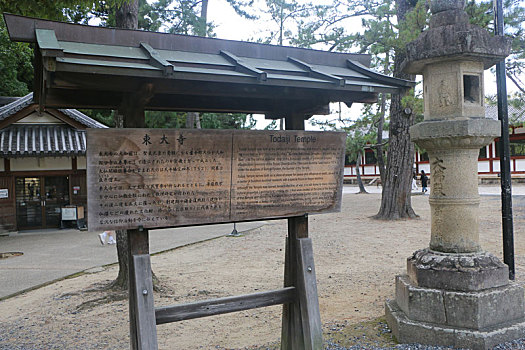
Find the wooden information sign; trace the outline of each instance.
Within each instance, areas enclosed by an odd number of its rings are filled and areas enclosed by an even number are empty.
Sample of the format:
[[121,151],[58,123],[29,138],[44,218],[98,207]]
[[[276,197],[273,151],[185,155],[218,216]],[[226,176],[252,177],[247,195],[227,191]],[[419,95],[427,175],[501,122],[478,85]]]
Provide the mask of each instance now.
[[89,224],[91,230],[169,227],[295,216],[310,213],[332,212],[340,210],[342,190],[345,144],[346,134],[340,132],[213,130],[162,129],[87,129],[87,169]]

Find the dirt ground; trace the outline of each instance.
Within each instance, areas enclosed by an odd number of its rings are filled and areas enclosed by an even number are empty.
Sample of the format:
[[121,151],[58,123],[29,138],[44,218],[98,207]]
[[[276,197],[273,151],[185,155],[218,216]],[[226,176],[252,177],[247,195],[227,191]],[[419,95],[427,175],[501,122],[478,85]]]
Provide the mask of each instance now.
[[[313,240],[320,306],[325,340],[343,338],[349,344],[354,336],[344,332],[349,329],[357,330],[371,320],[377,329],[377,318],[384,314],[384,301],[394,296],[394,276],[405,272],[407,257],[416,250],[428,246],[430,232],[428,196],[412,196],[413,206],[421,219],[390,222],[376,221],[369,217],[377,212],[380,202],[380,194],[357,195],[348,194],[343,197],[343,207],[340,213],[310,216],[310,236]],[[108,283],[116,277],[117,266],[109,266],[102,272],[80,275],[0,302],[0,349],[129,349],[127,299],[79,308],[83,303],[106,296],[106,292],[86,292]],[[271,221],[267,225],[236,238],[223,237],[152,256],[152,267],[166,289],[155,295],[155,306],[167,305],[282,288],[286,221]],[[242,312],[157,326],[159,349],[226,349],[275,347],[279,343],[281,322],[281,305]],[[481,203],[481,240],[483,248],[502,258],[500,196],[483,196]],[[524,201],[514,200],[514,217],[517,282],[523,284],[525,280],[525,250]]]

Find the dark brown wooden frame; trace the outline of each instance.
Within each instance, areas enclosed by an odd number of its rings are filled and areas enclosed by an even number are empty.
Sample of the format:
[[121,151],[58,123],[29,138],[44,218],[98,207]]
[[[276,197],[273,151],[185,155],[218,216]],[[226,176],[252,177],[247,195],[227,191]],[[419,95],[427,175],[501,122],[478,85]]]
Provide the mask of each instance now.
[[[288,234],[285,251],[284,288],[278,290],[159,308],[154,307],[152,274],[149,250],[149,233],[147,229],[140,228],[127,231],[129,267],[129,296],[130,340],[132,349],[158,349],[156,325],[189,319],[215,315],[274,305],[283,304],[281,350],[294,350],[298,349],[315,350],[322,349],[322,329],[317,292],[315,268],[311,238],[308,237],[308,215],[288,218]],[[137,99],[126,98],[127,103],[120,111],[124,117],[124,127],[144,127],[144,106],[136,103]],[[304,118],[298,116],[285,118],[287,130],[304,130]]]

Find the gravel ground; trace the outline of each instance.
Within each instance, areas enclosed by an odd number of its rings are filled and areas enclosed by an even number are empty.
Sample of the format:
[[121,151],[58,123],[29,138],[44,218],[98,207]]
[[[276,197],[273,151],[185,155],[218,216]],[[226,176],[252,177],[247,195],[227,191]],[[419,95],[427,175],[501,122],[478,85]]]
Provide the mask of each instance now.
[[[343,207],[340,213],[310,216],[309,227],[314,246],[315,264],[321,315],[326,349],[449,349],[395,343],[384,321],[384,301],[394,297],[394,275],[405,273],[407,257],[416,250],[428,246],[429,239],[430,213],[427,196],[413,196],[413,207],[421,218],[414,220],[379,222],[369,218],[377,212],[380,202],[380,194],[357,195],[348,194],[343,197]],[[61,281],[0,302],[0,349],[24,349],[28,350],[59,349],[129,349],[127,300],[114,299],[103,301],[109,294],[99,288],[115,279],[118,271],[116,266],[109,266],[98,272],[79,276]],[[152,256],[152,268],[164,287],[162,292],[155,293],[155,306],[162,306],[281,288],[283,278],[284,246],[287,223],[279,220],[235,238],[223,237]],[[248,349],[252,350],[278,349],[281,329],[281,306],[265,308],[157,326],[159,349],[179,349],[183,350],[204,349]],[[483,196],[481,201],[480,238],[483,247],[501,258],[501,220],[499,196]],[[525,280],[525,197],[516,197],[514,201],[516,274],[516,283],[523,285]],[[499,346],[495,349],[525,349],[524,340]]]

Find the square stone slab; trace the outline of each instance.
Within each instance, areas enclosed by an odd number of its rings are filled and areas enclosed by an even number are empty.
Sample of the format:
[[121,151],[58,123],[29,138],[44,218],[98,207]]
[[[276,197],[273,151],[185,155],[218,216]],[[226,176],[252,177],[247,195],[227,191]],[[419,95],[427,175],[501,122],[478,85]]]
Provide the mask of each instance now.
[[459,292],[425,288],[413,285],[407,275],[396,276],[396,302],[401,311],[411,320],[431,323],[446,326],[451,326],[476,330],[483,330],[503,324],[507,324],[525,318],[524,297],[524,292],[521,286],[511,283],[503,287],[493,288],[475,292]]
[[465,348],[475,350],[488,350],[501,343],[522,338],[525,333],[525,320],[517,321],[511,324],[507,324],[496,327],[486,331],[472,330],[449,326],[442,326],[424,322],[409,320],[393,299],[386,302],[386,316],[387,322],[397,340],[401,343],[418,343],[437,346],[451,346],[457,348]]

